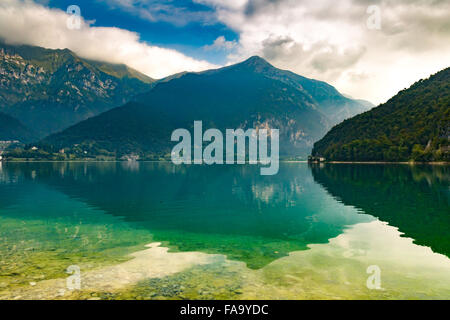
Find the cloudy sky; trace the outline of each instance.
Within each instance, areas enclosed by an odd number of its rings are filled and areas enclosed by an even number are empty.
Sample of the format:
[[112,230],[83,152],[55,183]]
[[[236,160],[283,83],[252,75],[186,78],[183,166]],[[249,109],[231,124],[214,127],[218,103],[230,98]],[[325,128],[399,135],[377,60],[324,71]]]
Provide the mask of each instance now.
[[[377,103],[384,102],[400,90],[450,65],[450,1],[444,0],[186,0],[0,0],[0,37],[10,43],[22,43],[54,48],[69,48],[82,57],[126,64],[154,78],[159,78],[181,71],[197,71],[238,62],[254,55],[260,55],[276,66],[293,71],[304,76],[326,81],[345,94]],[[66,12],[69,5],[77,5],[81,11],[80,28],[74,28],[77,21]]]

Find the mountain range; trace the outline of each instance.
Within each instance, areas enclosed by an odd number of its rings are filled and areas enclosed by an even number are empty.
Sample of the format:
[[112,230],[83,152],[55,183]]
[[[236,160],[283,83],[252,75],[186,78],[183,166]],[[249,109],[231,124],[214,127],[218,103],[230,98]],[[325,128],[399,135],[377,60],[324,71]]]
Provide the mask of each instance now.
[[152,88],[144,93],[138,95],[125,105],[105,112],[81,122],[61,132],[49,136],[42,141],[42,145],[49,145],[57,149],[65,148],[69,152],[77,150],[92,155],[104,154],[119,157],[133,153],[144,157],[148,155],[168,155],[173,145],[170,141],[171,133],[178,128],[192,129],[194,120],[202,120],[204,129],[215,128],[222,130],[228,129],[269,128],[280,129],[280,155],[288,157],[295,156],[305,156],[309,154],[315,141],[323,137],[330,128],[347,118],[368,110],[372,104],[347,98],[330,85],[324,82],[306,78],[289,71],[277,69],[262,58],[255,56],[241,63],[218,69],[195,73],[191,72],[181,73],[151,84]]
[[69,50],[56,50],[30,46],[13,46],[0,42],[0,141],[32,142],[51,154],[64,149],[72,158],[105,156],[116,159],[129,155],[138,156],[142,159],[168,157],[174,143],[170,141],[171,133],[177,128],[192,130],[194,121],[202,120],[204,130],[215,127],[223,132],[227,129],[274,128],[280,130],[280,155],[285,158],[304,157],[312,151],[311,155],[337,161],[449,161],[450,119],[450,67],[402,91],[385,103],[375,108],[370,102],[353,99],[340,93],[332,85],[276,68],[260,57],[254,56],[243,62],[222,68],[200,72],[182,72],[157,81],[126,66],[84,59]]
[[400,92],[387,102],[369,111],[342,122],[331,130],[326,136],[315,144],[312,155],[326,158],[327,160],[342,161],[417,161],[421,162],[438,161],[450,161],[450,68],[446,68],[427,79],[418,81],[409,88]]
[[17,119],[33,133],[32,140],[37,140],[50,134],[64,129],[76,123],[128,102],[136,95],[149,90],[154,80],[124,65],[117,65],[83,59],[68,49],[60,50],[45,49],[40,47],[23,45],[19,46],[8,45],[0,41],[0,111]]

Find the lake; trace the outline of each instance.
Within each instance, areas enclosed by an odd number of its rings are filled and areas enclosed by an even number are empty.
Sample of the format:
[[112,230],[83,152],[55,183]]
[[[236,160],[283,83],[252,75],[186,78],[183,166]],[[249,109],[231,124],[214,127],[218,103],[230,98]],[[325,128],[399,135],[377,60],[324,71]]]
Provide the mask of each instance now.
[[8,162],[0,164],[0,299],[438,299],[450,299],[450,166],[333,164],[280,163],[279,174],[261,177],[258,166],[178,166],[163,162]]

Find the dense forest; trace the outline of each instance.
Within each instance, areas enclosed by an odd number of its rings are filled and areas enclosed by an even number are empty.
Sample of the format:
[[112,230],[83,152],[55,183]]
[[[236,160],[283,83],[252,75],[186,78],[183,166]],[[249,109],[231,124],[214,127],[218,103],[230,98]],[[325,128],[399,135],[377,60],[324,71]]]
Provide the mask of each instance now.
[[312,155],[324,157],[329,161],[416,161],[420,162],[441,161],[450,161],[449,149],[450,125],[450,67],[424,80],[420,80],[408,89],[402,91],[387,102],[369,111],[351,118],[336,126],[322,139],[315,144]]

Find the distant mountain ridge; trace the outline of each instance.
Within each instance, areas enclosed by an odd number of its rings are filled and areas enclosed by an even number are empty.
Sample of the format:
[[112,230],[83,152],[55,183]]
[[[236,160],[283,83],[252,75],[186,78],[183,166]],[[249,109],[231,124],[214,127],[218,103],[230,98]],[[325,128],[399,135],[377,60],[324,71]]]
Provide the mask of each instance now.
[[288,71],[277,69],[260,57],[252,57],[242,63],[218,69],[194,73],[190,72],[178,74],[156,82],[151,90],[139,95],[129,103],[77,124],[60,133],[52,135],[42,142],[57,148],[80,148],[89,153],[96,154],[100,153],[113,154],[117,157],[132,153],[144,156],[149,154],[168,155],[173,144],[169,141],[172,131],[178,128],[191,129],[195,120],[203,120],[204,129],[215,128],[222,130],[229,128],[280,128],[280,152],[282,156],[306,156],[310,152],[314,142],[321,138],[333,125],[346,118],[367,110],[368,106],[342,96],[334,87],[323,82],[305,78]]
[[17,46],[8,45],[0,42],[0,111],[15,117],[36,133],[35,139],[66,128],[78,122],[128,102],[132,97],[149,89],[151,84],[154,80],[124,65],[117,65],[83,59],[68,49],[60,50],[45,49],[40,47],[23,45]]
[[27,128],[18,120],[4,113],[0,112],[0,141],[30,141],[33,137],[32,132]]
[[324,113],[329,119],[331,126],[344,120],[374,107],[370,102],[363,100],[358,100],[350,98],[338,92],[336,88],[325,82],[304,77],[289,71],[276,68],[265,60],[258,56],[254,56],[241,63],[222,68],[193,73],[184,72],[170,76],[166,78],[156,81],[154,85],[183,77],[187,74],[212,75],[229,70],[238,69],[244,71],[260,73],[271,79],[280,81],[297,89],[307,96],[316,104],[320,104],[320,111]]
[[450,68],[446,68],[428,79],[419,81],[408,89],[402,91],[385,103],[369,111],[347,120],[333,128],[326,136],[315,144],[312,155],[325,157],[327,160],[346,161],[450,161]]

